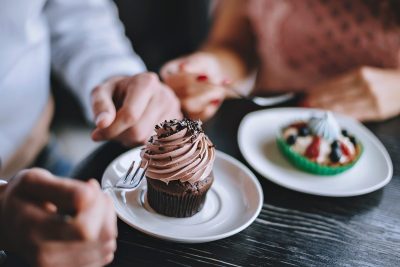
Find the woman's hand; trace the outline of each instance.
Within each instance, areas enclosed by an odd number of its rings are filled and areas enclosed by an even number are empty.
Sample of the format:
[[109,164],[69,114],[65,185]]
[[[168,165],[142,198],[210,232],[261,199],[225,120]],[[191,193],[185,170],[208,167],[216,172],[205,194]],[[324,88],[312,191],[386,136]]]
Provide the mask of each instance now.
[[155,125],[165,120],[178,119],[182,117],[179,100],[171,89],[160,81],[157,75],[153,73],[143,73],[130,77],[116,77],[111,79],[94,89],[92,93],[92,106],[95,117],[95,121],[97,128],[92,132],[92,137],[95,141],[106,140],[110,139],[119,141],[126,146],[131,146],[138,143],[143,143],[152,135]]
[[204,52],[197,52],[197,53],[168,62],[163,67],[161,71],[161,76],[167,85],[174,89],[175,92],[180,99],[182,108],[188,117],[195,119],[207,120],[214,115],[225,98],[226,89],[223,86],[230,82],[223,74],[217,58],[212,53]]
[[400,70],[386,70],[369,67],[363,67],[349,73],[327,81],[323,82],[312,88],[307,93],[304,104],[307,106],[312,107],[325,109],[346,114],[362,121],[375,121],[384,120],[396,116],[400,114]]
[[32,266],[47,267],[57,266],[61,267],[78,266],[103,266],[111,262],[116,248],[116,238],[117,234],[116,217],[110,198],[102,192],[97,182],[93,179],[87,183],[68,179],[55,177],[47,171],[40,169],[32,169],[20,172],[16,177],[12,179],[1,194],[0,208],[0,233],[6,249],[16,252],[29,262]]

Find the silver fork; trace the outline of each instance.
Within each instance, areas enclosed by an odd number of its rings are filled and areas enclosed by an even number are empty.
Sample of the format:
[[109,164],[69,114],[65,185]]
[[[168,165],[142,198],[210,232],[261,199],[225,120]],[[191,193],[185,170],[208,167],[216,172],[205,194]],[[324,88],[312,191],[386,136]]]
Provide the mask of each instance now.
[[247,96],[242,94],[235,86],[231,85],[224,86],[224,87],[231,95],[232,97],[239,98],[252,102],[257,105],[263,107],[271,106],[280,104],[288,101],[294,98],[296,94],[292,93],[285,93],[275,96],[266,97],[252,96]]
[[148,166],[148,161],[146,160],[140,160],[138,168],[137,167],[135,171],[133,171],[135,166],[135,161],[133,161],[128,170],[126,174],[119,178],[119,179],[116,183],[113,188],[125,190],[129,191],[132,190],[136,189],[140,184],[144,177]]
[[[294,98],[296,94],[292,93],[283,93],[279,95],[275,96],[264,97],[254,96],[249,96],[242,94],[235,84],[225,84],[227,85],[222,85],[222,86],[226,91],[228,97],[237,98],[243,99],[251,102],[261,107],[264,107],[276,105],[286,102]],[[211,82],[206,82],[209,84],[207,85],[216,86],[221,86],[221,85],[215,84]]]

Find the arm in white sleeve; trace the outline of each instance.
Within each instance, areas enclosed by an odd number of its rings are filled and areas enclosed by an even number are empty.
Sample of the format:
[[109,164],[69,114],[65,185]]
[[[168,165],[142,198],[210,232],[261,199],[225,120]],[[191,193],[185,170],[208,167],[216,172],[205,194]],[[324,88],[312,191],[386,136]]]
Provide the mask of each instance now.
[[45,9],[51,36],[52,66],[55,72],[60,75],[80,99],[85,109],[89,119],[93,119],[90,102],[90,94],[94,87],[114,76],[123,75],[133,75],[144,71],[145,67],[140,58],[136,55],[124,33],[124,29],[118,17],[116,6],[109,0],[48,0]]

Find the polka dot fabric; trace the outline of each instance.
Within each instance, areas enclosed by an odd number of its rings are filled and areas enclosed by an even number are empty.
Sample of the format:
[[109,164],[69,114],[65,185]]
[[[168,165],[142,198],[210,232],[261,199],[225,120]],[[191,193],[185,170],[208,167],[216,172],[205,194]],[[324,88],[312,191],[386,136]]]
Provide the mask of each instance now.
[[351,0],[248,0],[248,17],[257,40],[257,50],[260,58],[261,66],[258,79],[258,87],[266,89],[305,89],[321,81],[362,66],[372,66],[384,68],[399,68],[400,36],[400,26],[387,27],[379,12],[370,5],[375,1]]

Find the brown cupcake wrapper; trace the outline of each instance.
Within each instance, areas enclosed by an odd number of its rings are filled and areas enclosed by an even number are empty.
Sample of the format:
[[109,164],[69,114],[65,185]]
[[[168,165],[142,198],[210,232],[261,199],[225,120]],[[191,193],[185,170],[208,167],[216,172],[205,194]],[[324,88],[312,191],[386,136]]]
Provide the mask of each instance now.
[[150,205],[155,211],[161,214],[171,217],[175,217],[179,218],[190,217],[196,214],[203,208],[206,197],[206,194],[208,190],[203,192],[202,194],[186,194],[179,196],[169,194],[165,192],[159,191],[153,187],[150,183],[148,183],[147,198]]

